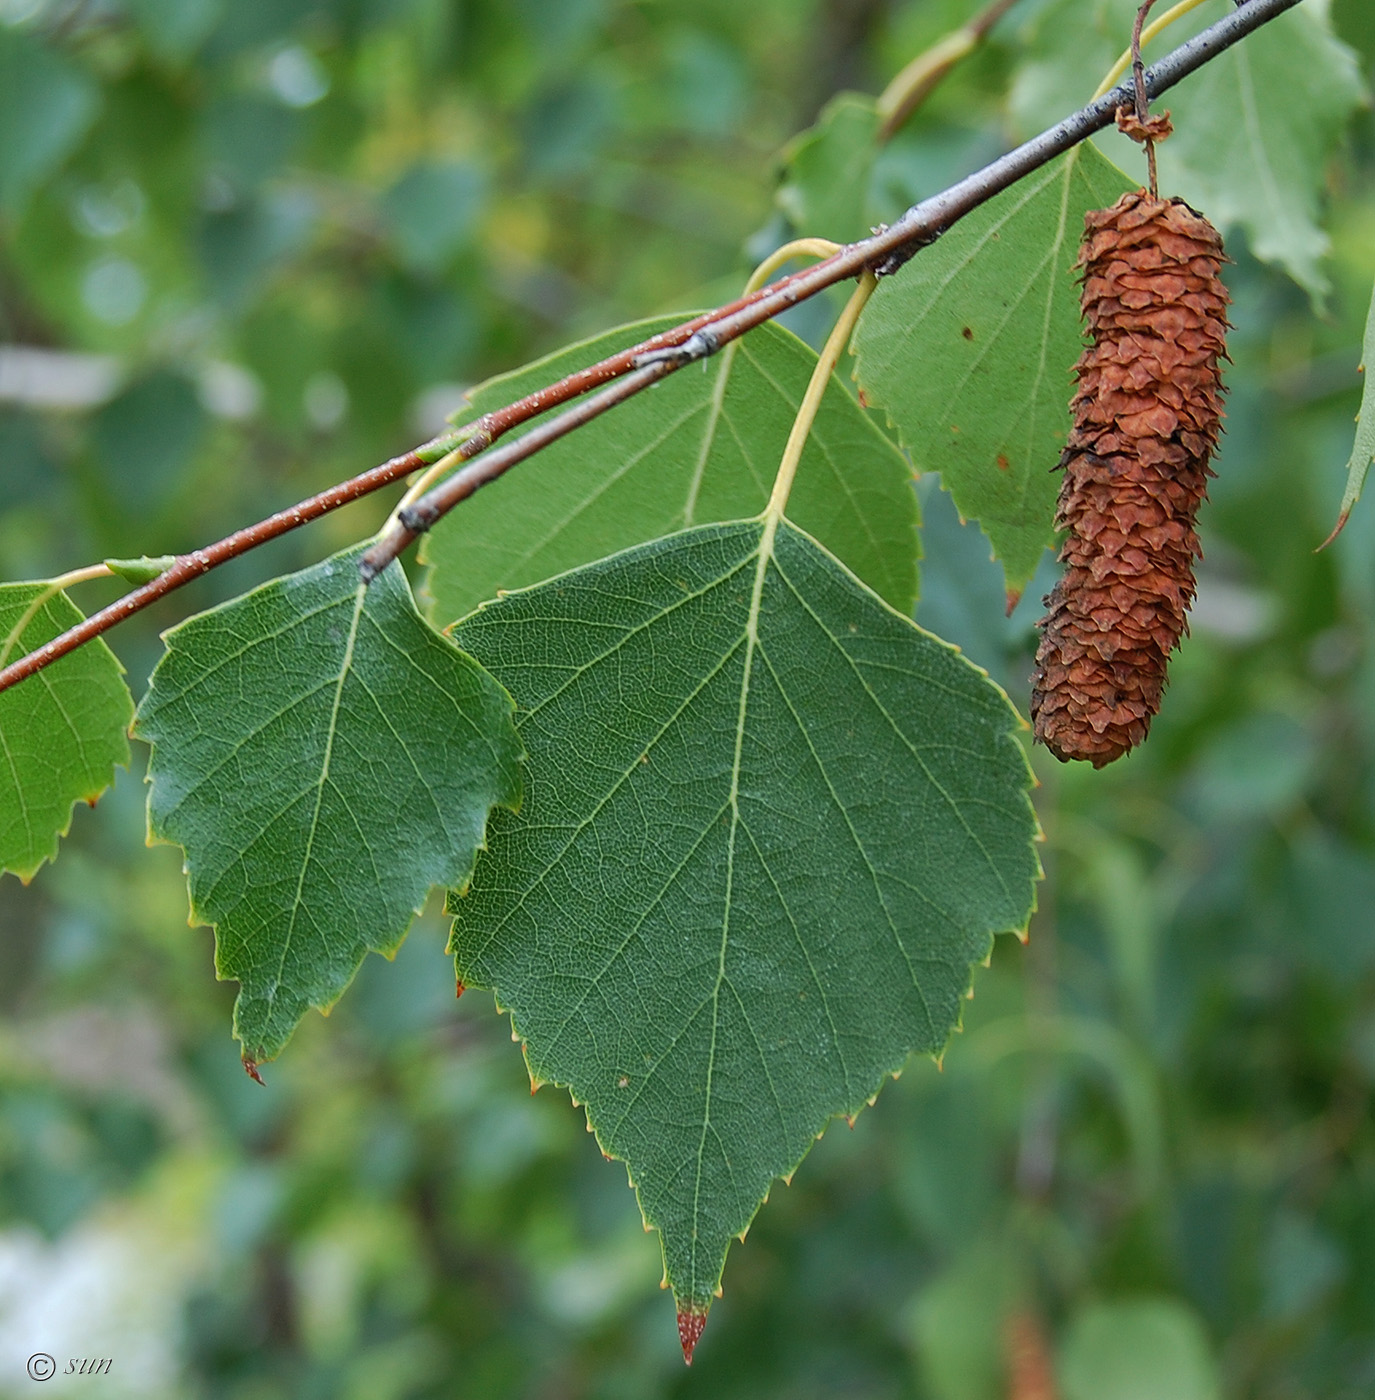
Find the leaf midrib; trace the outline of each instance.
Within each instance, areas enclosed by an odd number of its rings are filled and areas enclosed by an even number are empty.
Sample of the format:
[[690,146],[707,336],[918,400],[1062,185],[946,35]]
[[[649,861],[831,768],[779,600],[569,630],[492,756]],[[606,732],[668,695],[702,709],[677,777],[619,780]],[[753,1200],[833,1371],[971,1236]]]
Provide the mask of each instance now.
[[344,685],[351,667],[358,628],[367,594],[367,586],[360,582],[356,589],[353,613],[337,680],[326,737],[320,775],[316,787],[316,798],[288,923],[282,942],[281,956],[277,973],[266,996],[268,1019],[272,1015],[294,937],[307,872],[309,868],[326,784],[328,780]]
[[736,839],[741,822],[739,806],[739,783],[751,680],[755,654],[758,649],[758,623],[764,587],[780,516],[779,510],[770,509],[766,516],[758,547],[755,577],[746,619],[745,646],[729,795],[731,822],[727,847],[726,883],[717,976],[711,996],[712,1023],[708,1054],[702,1131],[697,1152],[692,1212],[692,1244],[689,1267],[689,1297],[695,1300],[700,1296],[697,1287],[697,1255],[701,1184],[707,1134],[711,1126],[711,1103],[720,1008],[720,990],[726,979],[726,954],[730,933]]

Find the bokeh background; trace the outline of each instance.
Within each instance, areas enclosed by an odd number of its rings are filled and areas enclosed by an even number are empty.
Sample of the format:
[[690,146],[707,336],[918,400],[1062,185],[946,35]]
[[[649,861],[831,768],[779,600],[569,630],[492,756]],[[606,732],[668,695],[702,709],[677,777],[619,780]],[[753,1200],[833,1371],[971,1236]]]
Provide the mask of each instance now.
[[[1375,501],[1325,554],[1360,394],[1359,344],[1375,266],[1375,120],[1365,111],[1325,176],[1333,290],[1324,308],[1232,239],[1234,319],[1228,434],[1207,516],[1199,604],[1164,710],[1145,749],[1098,775],[1037,759],[1048,878],[1029,946],[1002,939],[943,1065],[916,1061],[852,1127],[834,1126],[737,1247],[692,1372],[683,1370],[654,1236],[644,1235],[622,1165],[605,1163],[561,1089],[532,1096],[520,1054],[486,993],[454,999],[437,904],[417,923],[394,964],[372,957],[331,1017],[309,1016],[261,1089],[245,1078],[228,1031],[233,988],[213,981],[211,933],[188,927],[178,851],[144,846],[142,754],[30,885],[0,881],[0,1397],[32,1395],[26,1356],[113,1358],[109,1375],[49,1381],[45,1395],[363,1400],[637,1400],[687,1396],[957,1400],[1367,1400],[1375,1378]],[[106,556],[185,551],[424,439],[473,382],[624,319],[723,300],[791,230],[779,152],[838,89],[872,91],[971,12],[964,0],[0,0],[0,578],[44,577]],[[1014,138],[1008,102],[1046,0],[1020,0],[890,145],[869,198],[890,212],[982,163]],[[1025,711],[1038,586],[1009,622],[987,546],[927,477],[923,622],[990,668]],[[377,498],[235,562],[110,637],[140,694],[162,626],[375,530],[391,500]],[[1332,19],[1371,81],[1375,22],[1368,0],[1336,0]],[[814,341],[827,325],[821,305],[790,321]],[[114,593],[94,583],[76,597],[92,609]]]

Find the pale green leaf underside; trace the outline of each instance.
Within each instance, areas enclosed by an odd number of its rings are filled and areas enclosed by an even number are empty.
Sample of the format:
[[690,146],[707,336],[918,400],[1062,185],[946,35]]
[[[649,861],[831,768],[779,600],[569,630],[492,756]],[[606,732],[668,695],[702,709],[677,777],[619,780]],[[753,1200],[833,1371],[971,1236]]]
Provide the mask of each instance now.
[[[501,590],[528,585],[681,528],[753,515],[764,508],[794,416],[818,357],[791,333],[767,323],[701,366],[689,366],[541,452],[474,496],[438,524],[422,545],[432,617],[441,626],[452,622]],[[906,461],[837,380],[825,396],[800,464],[790,508],[793,517],[900,611],[911,611],[917,588],[917,505]],[[471,395],[474,416],[510,402],[596,360],[680,323],[676,315],[625,326],[481,386]]]
[[[1330,242],[1320,223],[1328,162],[1348,120],[1364,98],[1358,55],[1334,36],[1326,7],[1309,3],[1278,17],[1205,65],[1156,104],[1171,113],[1176,133],[1157,148],[1161,194],[1183,196],[1225,233],[1239,223],[1257,257],[1278,264],[1318,299],[1329,286],[1321,265]],[[1058,0],[1040,11],[1031,46],[1034,57],[1018,77],[1012,104],[1022,130],[1029,133],[1088,96],[1129,35],[1138,0]],[[1217,0],[1174,23],[1146,52],[1147,63],[1215,21],[1230,7]],[[1125,138],[1112,131],[1103,136],[1104,149],[1138,179],[1145,181],[1145,157]],[[1079,41],[1067,46],[1064,36],[1071,26]]]
[[[96,640],[0,695],[0,868],[28,880],[45,861],[56,858],[59,838],[68,831],[75,801],[94,802],[113,780],[115,766],[129,764],[127,731],[134,707],[118,661],[102,640]],[[36,649],[83,618],[63,592],[49,596],[13,643],[7,662]],[[0,584],[0,645],[8,638],[29,607],[49,586],[43,582]]]
[[1347,481],[1338,514],[1338,528],[1343,524],[1361,495],[1369,469],[1375,457],[1375,373],[1372,369],[1375,364],[1375,291],[1373,291],[1363,342],[1362,369],[1365,376],[1352,454],[1347,465]]
[[218,974],[241,982],[234,1027],[248,1058],[258,1062],[277,1054],[308,1007],[328,1008],[344,990],[367,951],[393,953],[432,886],[465,883],[493,805],[518,805],[520,745],[511,721],[512,701],[494,680],[420,619],[398,565],[360,590],[354,549],[265,586],[172,628],[138,714],[135,734],[153,744],[149,767],[150,834],[181,845],[186,853],[193,919],[216,926]]
[[666,1272],[681,1307],[705,1309],[718,1285],[729,1241],[747,1227],[774,1179],[791,1171],[833,1114],[854,1114],[913,1050],[939,1052],[956,1024],[973,965],[987,956],[994,932],[1025,927],[1038,874],[1027,764],[1014,734],[1019,722],[1003,693],[957,652],[890,609],[809,538],[783,521],[775,538],[756,520],[699,528],[635,549],[486,606],[455,628],[457,639],[519,697],[518,726],[531,758],[527,804],[516,819],[499,814],[467,895],[454,903],[456,971],[465,984],[493,987],[525,1042],[532,1075],[570,1086],[606,1151],[626,1161],[647,1221],[662,1232]]
[[855,335],[856,375],[870,405],[886,410],[919,471],[937,471],[963,517],[977,519],[1003,564],[1009,591],[1021,593],[1050,541],[1058,477],[1053,473],[1069,428],[1070,371],[1081,350],[1078,290],[1073,275],[1086,210],[1108,206],[1129,186],[1126,177],[1086,142],[968,215],[893,277],[883,281],[862,316]]
[[1178,193],[1199,207],[1224,233],[1233,222],[1242,225],[1256,257],[1279,264],[1318,299],[1330,286],[1321,265],[1330,243],[1320,221],[1328,161],[1347,121],[1365,96],[1355,53],[1333,35],[1327,17],[1308,4],[1275,19],[1218,57],[1179,89],[1178,99],[1170,102],[1177,133],[1159,149],[1161,192]]

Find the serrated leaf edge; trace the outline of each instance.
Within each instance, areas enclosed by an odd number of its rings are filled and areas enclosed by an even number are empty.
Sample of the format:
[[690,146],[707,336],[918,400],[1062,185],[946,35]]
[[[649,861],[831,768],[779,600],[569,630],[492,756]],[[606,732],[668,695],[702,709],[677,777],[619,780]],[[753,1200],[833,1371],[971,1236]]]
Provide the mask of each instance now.
[[[939,1065],[955,1035],[963,1031],[963,1002],[973,997],[974,966],[988,967],[997,935],[1007,933],[1026,943],[1030,921],[1038,908],[1038,885],[1045,875],[1037,846],[1046,840],[1029,793],[1039,785],[1025,748],[1016,736],[1030,728],[1001,685],[958,647],[924,628],[887,602],[821,543],[785,517],[780,517],[793,532],[807,540],[844,574],[891,615],[954,656],[986,681],[1003,700],[1010,723],[1000,737],[1019,753],[1027,781],[1020,791],[1031,819],[1034,863],[1027,920],[1020,928],[988,931],[982,958],[972,961],[960,996],[956,1022],[938,1051],[905,1053],[897,1064],[881,1073],[877,1083],[852,1104],[830,1114],[788,1170],[775,1176],[736,1238],[743,1241],[761,1209],[768,1201],[775,1181],[788,1185],[810,1150],[838,1118],[852,1125],[865,1106],[872,1106],[889,1079],[897,1079],[914,1053],[925,1053]],[[491,988],[497,1013],[510,1017],[513,1041],[520,1045],[534,1092],[548,1083],[568,1089],[573,1107],[582,1108],[588,1132],[592,1134],[605,1159],[624,1163],[645,1230],[658,1233],[664,1272],[661,1288],[669,1287],[662,1229],[649,1218],[628,1160],[609,1150],[589,1106],[575,1096],[569,1083],[557,1078],[546,1078],[530,1069],[529,1043],[514,1013]],[[764,557],[764,535],[769,515],[767,511],[743,521],[720,522],[720,529],[757,524],[761,527],[759,574],[764,574],[773,549]],[[523,588],[502,591],[500,597],[511,597],[546,587],[602,561],[593,561]],[[459,963],[451,929],[449,952],[454,956],[456,978],[464,989],[482,987]],[[642,544],[621,553],[658,546],[702,527],[690,527]],[[706,1311],[710,1300],[674,1295],[678,1307]],[[444,630],[448,632],[485,611],[501,598],[485,601]],[[453,900],[465,896],[468,887],[451,891],[445,909],[457,920],[460,913]],[[711,1297],[720,1298],[727,1254],[715,1276]]]
[[[55,863],[60,853],[61,842],[69,835],[78,805],[83,803],[92,808],[115,783],[116,770],[130,771],[132,752],[129,745],[130,729],[135,711],[132,693],[126,684],[123,691],[128,698],[129,723],[125,727],[123,757],[112,760],[109,779],[96,788],[78,794],[72,801],[61,824],[53,833],[50,850],[41,854],[32,865],[3,867],[0,872],[14,874],[25,887],[32,881],[46,863]],[[128,671],[113,650],[99,637],[89,644],[101,650],[114,662],[121,680]],[[64,590],[60,590],[45,602],[40,612],[46,613],[48,602],[61,597],[82,619],[86,615],[73,603]],[[41,682],[51,694],[51,680],[43,671],[29,678],[29,683]],[[8,749],[0,734],[0,745],[9,759]],[[47,580],[20,581],[45,585]]]

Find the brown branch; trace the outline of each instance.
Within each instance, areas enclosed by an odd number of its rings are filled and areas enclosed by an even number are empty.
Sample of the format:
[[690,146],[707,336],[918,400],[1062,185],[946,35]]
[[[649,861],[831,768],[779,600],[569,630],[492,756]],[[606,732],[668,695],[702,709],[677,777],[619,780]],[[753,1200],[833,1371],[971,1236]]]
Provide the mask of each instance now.
[[438,460],[462,437],[461,432],[447,434],[209,545],[178,557],[173,565],[155,579],[130,592],[11,665],[0,671],[0,692],[27,678],[176,589],[223,563]]
[[[894,272],[921,247],[931,243],[960,218],[1088,136],[1115,122],[1118,107],[1132,100],[1131,88],[1124,84],[945,191],[909,209],[894,225],[844,248],[822,262],[760,290],[756,295],[697,320],[693,336],[681,341],[670,331],[679,352],[629,353],[635,366],[667,354],[666,374],[710,354],[786,308],[868,268],[883,276]],[[401,513],[397,521],[363,557],[359,566],[365,579],[371,579],[415,539],[452,508],[513,465],[612,406],[609,399],[589,411],[568,412],[539,426],[540,441],[526,448],[524,439],[443,481]],[[1170,54],[1141,79],[1151,96],[1157,96],[1256,27],[1297,4],[1300,0],[1249,0],[1246,5]],[[480,449],[465,444],[459,455],[470,458]]]
[[[1132,100],[1131,86],[1124,84],[942,193],[911,208],[896,223],[818,263],[577,372],[541,390],[206,547],[179,557],[170,570],[0,671],[0,692],[32,675],[157,600],[218,565],[456,451],[460,459],[473,458],[512,428],[618,378],[629,377],[616,395],[601,394],[547,422],[471,471],[465,468],[416,502],[362,561],[366,576],[374,576],[415,537],[466,495],[532,453],[667,374],[709,354],[794,305],[866,269],[888,275],[965,214],[1113,121],[1117,107]],[[1162,60],[1144,74],[1149,96],[1158,96],[1254,30],[1298,4],[1301,0],[1251,0]]]
[[507,445],[484,455],[442,482],[442,508],[435,503],[439,488],[398,513],[397,523],[363,556],[359,567],[364,583],[368,583],[450,508],[510,468],[610,408],[641,391],[676,368],[704,354],[670,350],[650,353],[645,364]]

